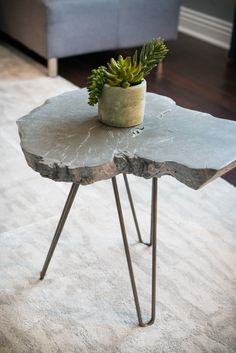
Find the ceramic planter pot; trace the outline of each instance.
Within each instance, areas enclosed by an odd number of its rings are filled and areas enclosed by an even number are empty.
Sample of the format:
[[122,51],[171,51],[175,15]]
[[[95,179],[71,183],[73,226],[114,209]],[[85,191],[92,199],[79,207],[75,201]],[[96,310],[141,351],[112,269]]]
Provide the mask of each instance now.
[[103,123],[110,126],[117,127],[128,127],[135,126],[142,123],[143,121],[145,106],[146,84],[144,79],[139,85],[133,86],[126,88],[116,87],[112,87],[105,83],[102,94],[99,100],[98,107],[99,120]]

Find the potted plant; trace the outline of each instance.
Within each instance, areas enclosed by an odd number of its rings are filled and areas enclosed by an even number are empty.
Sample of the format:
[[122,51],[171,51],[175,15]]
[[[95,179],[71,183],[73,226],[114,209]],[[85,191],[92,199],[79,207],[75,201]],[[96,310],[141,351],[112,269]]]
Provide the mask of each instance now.
[[145,107],[146,82],[145,78],[150,72],[154,68],[165,58],[168,50],[162,39],[158,38],[152,40],[144,45],[138,57],[137,49],[132,58],[130,56],[123,58],[120,54],[117,60],[112,57],[106,66],[101,66],[92,70],[88,80],[88,88],[89,98],[88,103],[91,105],[98,103],[98,115],[101,122],[107,125],[117,127],[129,127],[137,125],[143,122],[144,111]]

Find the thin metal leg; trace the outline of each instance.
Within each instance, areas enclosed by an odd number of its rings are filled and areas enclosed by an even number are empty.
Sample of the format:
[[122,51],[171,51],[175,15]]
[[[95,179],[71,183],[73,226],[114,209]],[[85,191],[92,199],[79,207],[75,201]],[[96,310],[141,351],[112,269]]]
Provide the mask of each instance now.
[[157,178],[152,178],[152,207],[151,205],[152,223],[151,227],[153,244],[152,251],[152,283],[151,306],[151,317],[149,321],[145,322],[143,321],[140,306],[137,290],[135,278],[131,258],[127,238],[123,216],[120,200],[116,179],[114,176],[112,180],[113,187],[116,203],[120,224],[122,235],[125,251],[128,267],[134,298],[139,325],[142,327],[149,326],[153,324],[155,320],[156,306],[156,260],[157,226]]
[[139,242],[148,246],[151,246],[152,244],[152,215],[151,218],[151,223],[150,236],[150,240],[149,242],[145,242],[143,241],[139,226],[135,210],[132,197],[131,192],[129,185],[128,178],[126,174],[123,174],[123,176],[125,184],[128,197],[132,213],[136,229],[139,241]]
[[42,280],[43,279],[45,275],[50,262],[56,246],[65,223],[70,210],[77,192],[79,187],[79,184],[77,184],[73,183],[71,188],[66,202],[60,219],[56,229],[55,235],[54,236],[50,247],[44,264],[42,270],[40,274],[40,280]]

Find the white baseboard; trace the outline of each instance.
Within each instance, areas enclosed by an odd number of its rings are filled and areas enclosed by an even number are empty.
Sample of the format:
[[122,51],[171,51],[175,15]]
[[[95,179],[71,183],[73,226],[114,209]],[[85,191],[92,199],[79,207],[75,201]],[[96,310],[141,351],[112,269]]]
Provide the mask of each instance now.
[[233,23],[199,12],[183,6],[181,6],[180,11],[179,24],[178,29],[179,31],[213,44],[226,49],[229,49],[230,45]]

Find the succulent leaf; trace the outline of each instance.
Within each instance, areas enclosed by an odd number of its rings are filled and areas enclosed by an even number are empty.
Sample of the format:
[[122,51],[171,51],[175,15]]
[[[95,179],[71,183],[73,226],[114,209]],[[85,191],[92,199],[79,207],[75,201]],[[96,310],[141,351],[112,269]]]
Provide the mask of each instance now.
[[138,60],[138,53],[136,49],[135,52],[133,56],[133,63],[136,64],[137,64]]

